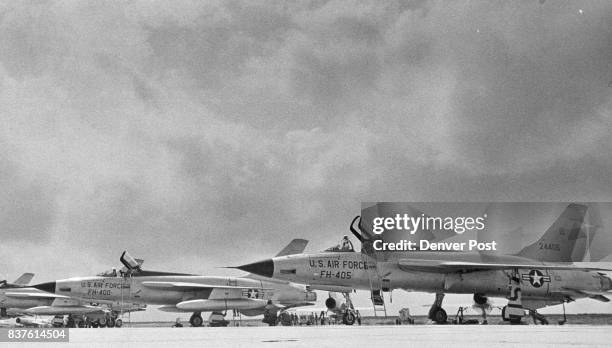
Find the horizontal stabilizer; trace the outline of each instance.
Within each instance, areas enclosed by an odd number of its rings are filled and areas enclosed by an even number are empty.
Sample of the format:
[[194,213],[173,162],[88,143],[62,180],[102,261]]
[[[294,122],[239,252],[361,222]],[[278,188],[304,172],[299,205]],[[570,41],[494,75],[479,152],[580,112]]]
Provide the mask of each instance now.
[[497,263],[475,262],[452,261],[436,260],[410,259],[401,259],[398,263],[400,269],[407,271],[417,271],[443,273],[470,272],[486,270],[499,270],[519,268],[520,269],[545,269],[562,270],[591,271],[602,270],[601,268],[581,267],[571,264],[523,263]]

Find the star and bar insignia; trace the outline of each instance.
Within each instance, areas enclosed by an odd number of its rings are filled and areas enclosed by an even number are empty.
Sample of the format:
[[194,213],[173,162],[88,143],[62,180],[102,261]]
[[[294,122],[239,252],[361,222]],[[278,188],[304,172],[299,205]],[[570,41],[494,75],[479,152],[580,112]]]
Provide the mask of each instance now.
[[538,288],[542,286],[545,282],[550,282],[551,280],[550,276],[544,274],[538,270],[532,270],[527,274],[522,274],[522,279],[524,280],[528,280],[532,286]]

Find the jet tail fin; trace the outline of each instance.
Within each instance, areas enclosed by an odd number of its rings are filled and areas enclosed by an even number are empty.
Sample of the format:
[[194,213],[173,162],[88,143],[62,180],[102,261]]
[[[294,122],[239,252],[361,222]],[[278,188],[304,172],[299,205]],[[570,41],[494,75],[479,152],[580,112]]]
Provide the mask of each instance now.
[[573,203],[568,205],[562,213],[538,241],[524,248],[515,255],[536,260],[548,262],[571,262],[573,250],[581,231],[587,209],[587,206]]
[[16,285],[28,285],[34,276],[34,274],[32,273],[23,273],[20,277],[15,280],[14,283]]
[[277,257],[296,254],[302,254],[305,249],[309,241],[304,239],[293,239],[289,244],[278,253],[275,257]]

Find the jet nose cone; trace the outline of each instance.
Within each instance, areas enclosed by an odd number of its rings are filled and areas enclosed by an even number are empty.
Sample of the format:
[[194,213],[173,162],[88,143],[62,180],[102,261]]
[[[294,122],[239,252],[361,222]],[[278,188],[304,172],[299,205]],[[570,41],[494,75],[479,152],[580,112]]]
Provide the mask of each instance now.
[[56,282],[45,282],[47,283],[43,283],[35,285],[33,287],[40,290],[51,293],[55,293],[56,289]]
[[235,267],[246,272],[252,273],[258,275],[270,278],[273,276],[274,270],[274,264],[271,258],[266,260],[257,262],[241,266]]

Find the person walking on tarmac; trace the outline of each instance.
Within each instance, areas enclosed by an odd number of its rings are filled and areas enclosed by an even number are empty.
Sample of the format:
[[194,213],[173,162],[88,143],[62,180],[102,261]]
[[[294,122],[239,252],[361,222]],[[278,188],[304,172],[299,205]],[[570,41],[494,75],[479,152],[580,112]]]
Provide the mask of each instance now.
[[180,318],[177,318],[174,325],[172,326],[173,328],[175,327],[179,328],[177,327],[183,327],[183,326],[180,321]]

